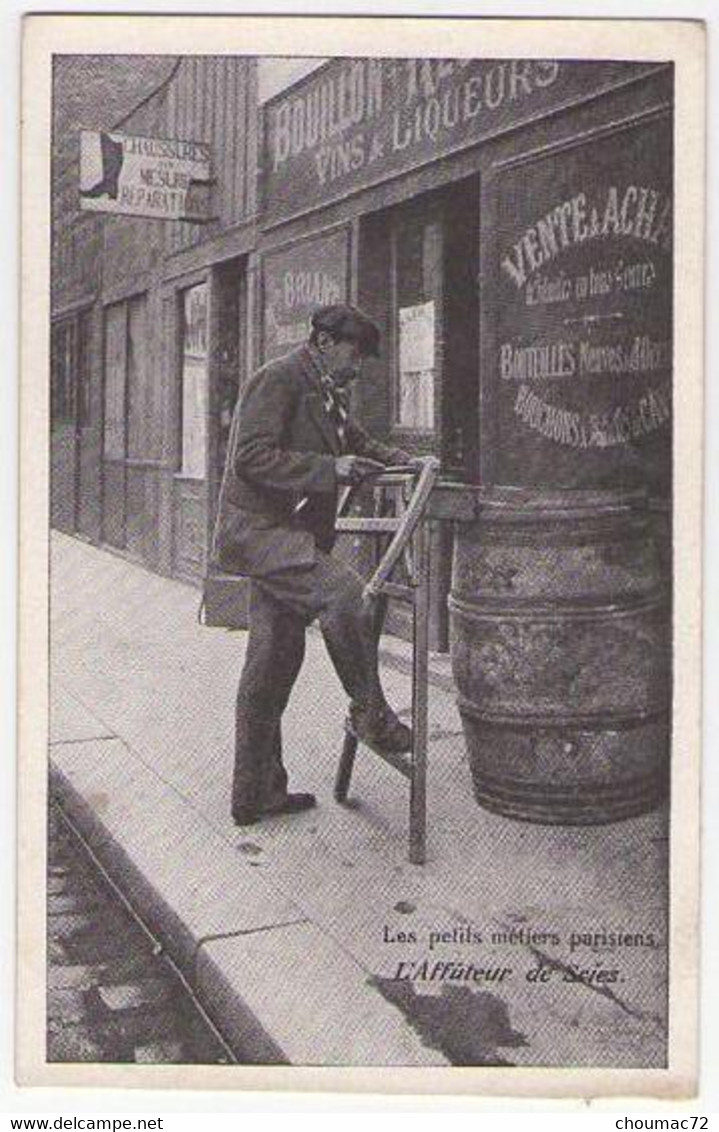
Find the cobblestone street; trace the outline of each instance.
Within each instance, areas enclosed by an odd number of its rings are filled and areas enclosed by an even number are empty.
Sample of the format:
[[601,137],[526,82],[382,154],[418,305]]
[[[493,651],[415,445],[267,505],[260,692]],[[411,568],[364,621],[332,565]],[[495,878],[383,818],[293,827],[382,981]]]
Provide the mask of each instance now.
[[49,817],[47,929],[48,955],[48,1062],[86,1062],[222,1064],[232,1060],[166,959],[155,951],[150,940],[99,871],[53,805]]

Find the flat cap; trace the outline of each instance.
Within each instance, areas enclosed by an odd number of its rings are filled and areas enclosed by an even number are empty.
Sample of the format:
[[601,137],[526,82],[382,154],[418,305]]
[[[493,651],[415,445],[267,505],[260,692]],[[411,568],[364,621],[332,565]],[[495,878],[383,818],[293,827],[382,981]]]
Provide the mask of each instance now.
[[380,331],[371,318],[358,308],[347,304],[333,304],[319,308],[311,315],[311,326],[316,331],[324,330],[337,340],[357,342],[362,355],[379,357]]

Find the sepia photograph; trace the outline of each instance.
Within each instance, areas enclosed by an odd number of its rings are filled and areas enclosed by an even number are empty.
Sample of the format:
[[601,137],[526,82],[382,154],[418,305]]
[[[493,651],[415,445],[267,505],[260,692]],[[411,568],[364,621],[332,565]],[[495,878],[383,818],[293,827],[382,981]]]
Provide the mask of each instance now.
[[357,1070],[386,1090],[690,1096],[695,1083],[701,384],[704,33],[699,23],[445,20],[36,16],[24,28],[24,264],[35,268],[23,292],[21,775],[21,928],[35,939],[36,957],[21,966],[19,1070],[26,1083],[147,1083],[159,1067],[176,1086],[277,1087],[351,1087]]

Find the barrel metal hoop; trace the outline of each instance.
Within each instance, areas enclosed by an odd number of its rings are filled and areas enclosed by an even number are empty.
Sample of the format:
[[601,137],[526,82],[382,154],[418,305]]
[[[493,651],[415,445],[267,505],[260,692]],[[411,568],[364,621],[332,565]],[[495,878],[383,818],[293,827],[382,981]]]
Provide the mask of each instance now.
[[483,599],[482,604],[463,600],[451,593],[448,600],[449,609],[474,621],[485,620],[496,622],[500,620],[526,620],[534,622],[541,621],[600,621],[608,619],[627,618],[654,611],[665,611],[668,603],[667,594],[663,594],[642,598],[631,596],[625,600],[602,604],[581,605],[562,602],[540,604],[533,598],[513,598],[511,603],[498,598]]
[[[647,792],[663,792],[666,766],[658,765],[652,772],[639,777],[622,779],[618,778],[604,783],[596,779],[579,780],[571,784],[548,783],[535,780],[522,780],[516,777],[509,782],[486,773],[483,768],[479,775],[482,789],[497,799],[505,799],[510,802],[517,802],[534,797],[545,801],[569,801],[588,810],[593,809],[598,801],[614,798],[621,798],[629,787],[633,796]],[[590,784],[592,789],[592,797],[580,797]]]
[[[481,528],[481,536],[476,539],[476,545],[472,549],[528,549],[538,548],[551,551],[559,549],[575,548],[580,550],[606,546],[608,541],[608,528],[597,528],[577,530],[576,525],[569,530],[565,527],[550,529],[538,525],[536,529],[525,526],[509,525],[502,529],[497,526],[487,524]],[[616,543],[617,529],[616,524],[611,527],[611,533]],[[644,531],[635,532],[646,540],[647,536]],[[633,542],[638,543],[640,538],[636,538]]]
[[474,488],[478,514],[485,510],[495,513],[538,514],[545,516],[555,514],[561,517],[575,517],[588,514],[613,516],[637,512],[641,513],[647,509],[647,491],[642,487],[620,491],[613,489],[533,489],[507,485],[492,485]]
[[561,799],[549,798],[527,798],[517,801],[496,797],[480,788],[475,788],[475,796],[480,805],[489,811],[514,820],[552,826],[570,827],[575,826],[596,826],[610,824],[640,816],[664,803],[668,791],[658,786],[637,793],[632,792],[629,797],[608,799],[594,805],[574,799],[568,799],[563,803]]
[[509,726],[518,731],[533,731],[539,728],[543,733],[550,732],[565,733],[568,728],[574,731],[600,731],[608,728],[625,731],[637,729],[647,724],[669,722],[669,707],[664,703],[631,712],[616,711],[560,713],[556,712],[528,712],[524,709],[521,715],[481,708],[460,694],[456,700],[460,711],[483,724],[490,726],[505,727]]

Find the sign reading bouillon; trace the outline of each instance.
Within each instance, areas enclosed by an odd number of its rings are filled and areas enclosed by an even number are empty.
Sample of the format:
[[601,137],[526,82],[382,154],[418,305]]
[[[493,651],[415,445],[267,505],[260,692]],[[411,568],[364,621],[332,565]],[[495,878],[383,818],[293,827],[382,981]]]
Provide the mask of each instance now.
[[264,205],[269,220],[295,215],[499,133],[529,119],[631,78],[647,68],[642,64],[592,63],[573,64],[549,60],[491,60],[375,59],[335,59],[265,106]]
[[[497,448],[501,482],[593,486],[646,482],[663,491],[669,473],[672,363],[672,176],[671,121],[668,117],[634,125],[600,139],[515,165],[501,174],[496,190],[495,267],[497,293],[493,380],[498,394],[500,438]],[[522,194],[507,192],[507,183],[522,180]]]
[[169,220],[190,220],[197,223],[209,220],[210,145],[200,142],[124,135],[114,132],[81,131],[80,196],[80,209]]

